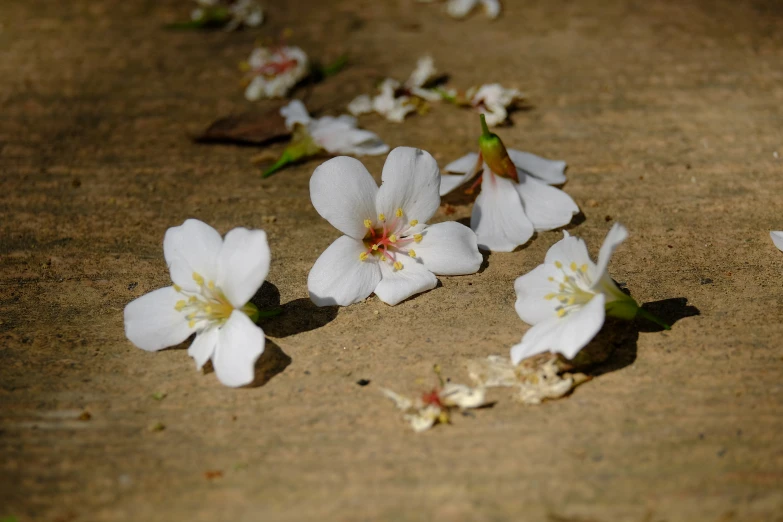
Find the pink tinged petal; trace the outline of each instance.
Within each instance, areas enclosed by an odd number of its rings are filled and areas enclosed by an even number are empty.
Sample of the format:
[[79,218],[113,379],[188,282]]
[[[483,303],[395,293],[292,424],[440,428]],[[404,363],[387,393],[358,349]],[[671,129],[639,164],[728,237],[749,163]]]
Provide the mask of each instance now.
[[434,288],[437,284],[437,277],[421,263],[416,260],[406,256],[398,254],[397,259],[404,267],[396,271],[389,263],[383,262],[379,263],[382,274],[382,279],[375,289],[375,293],[380,300],[390,305],[395,305],[414,295]]
[[514,186],[513,181],[486,172],[482,181],[482,190],[475,202],[471,218],[471,227],[478,236],[478,244],[480,248],[503,252],[508,252],[525,243],[532,237],[534,230],[533,224],[525,214],[522,202]]
[[184,297],[172,287],[166,287],[151,292],[132,301],[124,309],[125,336],[136,346],[147,351],[155,351],[182,343],[193,333],[194,329],[190,328],[184,314],[175,309],[176,303]]
[[308,278],[308,290],[312,301],[318,306],[325,306],[336,305],[346,306],[363,300],[370,295],[381,280],[381,272],[377,262],[371,255],[366,261],[361,261],[360,255],[367,250],[363,243],[348,236],[342,236],[333,242],[319,257],[310,271]]
[[550,247],[545,257],[545,264],[550,264],[554,266],[554,263],[558,261],[567,267],[571,262],[575,262],[580,267],[584,264],[588,264],[588,274],[593,275],[596,273],[594,264],[589,256],[585,242],[581,238],[570,236],[567,231],[564,231],[564,238],[559,241]]
[[235,308],[240,308],[248,302],[261,286],[269,271],[271,254],[267,241],[266,233],[261,230],[249,230],[245,228],[237,228],[232,230],[226,235],[217,260],[217,275],[216,284]]
[[249,384],[254,380],[254,366],[256,361],[264,351],[265,341],[263,330],[257,326],[242,312],[235,310],[224,325],[218,329],[218,340],[212,360],[217,378],[223,384],[230,387],[237,387]]
[[445,222],[429,226],[422,233],[422,239],[420,243],[411,245],[415,252],[417,259],[421,260],[425,268],[437,275],[458,275],[471,274],[477,272],[481,265],[483,258],[478,250],[476,234],[469,228],[457,222]]
[[[560,303],[555,299],[548,300],[544,298],[549,294],[558,292],[559,283],[562,279],[562,273],[551,263],[540,265],[530,272],[516,279],[514,287],[517,298],[515,308],[520,318],[528,324],[534,325],[556,317],[557,313],[555,309]],[[550,277],[556,281],[550,281]]]
[[615,223],[607,235],[600,249],[598,257],[598,261],[596,269],[596,273],[598,277],[603,277],[607,269],[611,257],[616,248],[628,237],[627,229],[619,223]]
[[217,258],[222,246],[222,238],[216,230],[207,224],[195,219],[188,219],[181,226],[169,228],[164,237],[164,256],[169,267],[172,281],[184,289],[191,291],[198,291],[199,285],[195,283],[193,276],[195,272],[208,281],[214,281],[217,276]]
[[374,222],[377,218],[375,203],[378,187],[370,174],[361,162],[353,158],[342,156],[327,161],[315,169],[310,181],[310,192],[311,200],[317,212],[333,226],[345,234],[359,240],[363,238],[367,232],[363,221],[369,219]]
[[439,189],[440,185],[440,173],[435,159],[427,152],[420,149],[408,147],[398,147],[391,151],[387,158],[383,168],[382,177],[382,184],[376,196],[376,205],[379,213],[384,213],[388,219],[392,219],[399,208],[403,209],[405,221],[417,220],[424,224],[437,210],[440,203]]
[[521,342],[511,348],[511,358],[513,364],[517,364],[522,360],[531,356],[547,352],[560,353],[568,359],[573,359],[576,354],[589,343],[602,327],[605,317],[605,303],[603,294],[598,294],[579,310],[569,312],[565,317],[561,318],[556,317],[537,324],[525,333]]
[[566,182],[566,177],[564,173],[567,165],[565,161],[553,160],[549,160],[530,153],[525,152],[512,149],[508,149],[509,156],[516,167],[518,171],[531,175],[551,185],[561,184]]
[[192,357],[195,361],[197,370],[200,370],[204,365],[212,356],[215,350],[218,340],[219,328],[213,327],[198,333],[195,339],[188,349],[188,355]]
[[551,230],[567,225],[575,214],[579,213],[579,208],[571,197],[562,190],[550,186],[530,176],[520,177],[520,183],[515,185],[524,205],[525,213],[531,221],[537,231]]
[[774,244],[779,250],[783,251],[783,231],[771,231],[770,236]]

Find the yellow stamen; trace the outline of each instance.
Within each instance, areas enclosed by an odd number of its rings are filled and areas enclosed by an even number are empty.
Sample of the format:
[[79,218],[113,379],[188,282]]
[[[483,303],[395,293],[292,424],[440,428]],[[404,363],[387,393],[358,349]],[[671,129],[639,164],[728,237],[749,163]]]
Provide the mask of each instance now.
[[371,250],[377,251],[378,249],[378,244],[373,244],[371,248],[373,249]]
[[576,297],[572,296],[568,298],[566,302],[567,306],[571,306],[575,304],[575,298]]
[[190,320],[188,324],[189,328],[194,328],[195,324],[195,322],[194,320]]
[[403,215],[403,210],[402,208],[398,208],[395,213],[396,217],[402,217]]
[[398,260],[397,262],[395,262],[393,266],[395,270],[401,270],[403,267],[402,262],[401,264]]
[[421,242],[422,238],[423,238],[422,234],[415,234],[414,237],[414,241],[417,243]]
[[173,287],[176,292],[181,292],[181,290],[182,290],[180,286],[176,284],[174,284]]
[[185,300],[179,300],[175,305],[175,307],[174,307],[176,311],[182,311],[186,305],[187,304]]
[[548,281],[553,282],[556,280],[554,278],[550,276],[549,278],[548,276]]
[[397,236],[393,234],[388,237],[390,238],[388,238],[391,243],[395,243],[397,240]]
[[209,315],[212,314],[212,307],[209,305],[207,305],[204,309],[205,313]]
[[192,304],[193,303],[197,302],[199,300],[194,296],[190,296],[188,300],[188,302]]
[[381,222],[385,222],[386,221],[386,217],[385,214],[381,213],[379,215],[379,219]]
[[588,266],[587,264],[583,264],[582,266],[581,264],[580,270],[582,273],[586,273],[587,272]]
[[545,300],[551,300],[555,298],[556,296],[556,294],[552,293],[550,293],[544,296]]
[[192,277],[195,282],[200,286],[204,284],[204,278],[199,274],[195,272],[193,272]]
[[571,271],[576,272],[578,267],[576,263],[572,261],[570,265],[570,267]]
[[366,260],[368,257],[368,253],[366,252],[362,252],[359,257],[360,261],[366,261]]
[[365,228],[369,228],[368,229],[372,228],[372,223],[370,219],[365,219],[363,223],[364,223]]
[[417,220],[413,219],[415,220],[410,221],[410,225],[411,227],[415,227],[418,223],[418,220]]
[[416,254],[414,250],[412,249],[410,249],[408,253],[408,254],[411,258],[415,258],[416,256]]
[[555,263],[556,268],[561,269],[563,265],[562,264],[560,261],[555,261],[554,265]]
[[565,309],[561,309],[557,311],[557,314],[560,319],[566,315],[566,311]]
[[559,291],[561,292],[565,291],[565,285],[564,283],[560,283],[559,286]]

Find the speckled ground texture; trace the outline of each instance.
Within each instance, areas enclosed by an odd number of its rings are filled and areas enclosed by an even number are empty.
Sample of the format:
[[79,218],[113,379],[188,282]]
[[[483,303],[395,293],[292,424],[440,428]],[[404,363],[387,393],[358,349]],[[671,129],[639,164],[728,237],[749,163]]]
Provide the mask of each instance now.
[[[412,0],[266,1],[268,22],[257,31],[166,32],[161,25],[188,16],[190,1],[30,1],[1,3],[0,34],[0,516],[25,521],[357,521],[733,522],[783,520],[783,325],[783,254],[773,247],[767,231],[783,228],[783,142],[783,8],[772,1],[506,0],[502,17],[490,22],[479,12],[462,22],[448,18],[441,4],[418,4]],[[308,161],[264,181],[250,161],[257,148],[195,145],[187,138],[217,117],[247,109],[237,67],[258,39],[276,40],[286,27],[294,30],[290,40],[327,61],[347,52],[351,67],[325,83],[293,93],[322,113],[335,113],[385,75],[405,78],[421,54],[429,53],[457,87],[498,80],[527,92],[533,109],[513,113],[513,125],[498,131],[508,146],[569,161],[567,189],[584,213],[568,230],[585,238],[594,254],[613,221],[625,223],[631,235],[612,260],[611,273],[636,299],[675,324],[668,333],[638,322],[608,340],[613,356],[568,398],[535,406],[516,404],[501,390],[490,395],[497,403],[419,436],[411,431],[378,388],[414,394],[433,385],[432,364],[441,364],[444,376],[466,383],[465,360],[506,353],[528,328],[514,313],[513,279],[535,267],[562,231],[544,232],[516,252],[490,254],[480,274],[442,278],[440,287],[390,308],[373,297],[348,308],[315,309],[307,299],[306,274],[319,254],[339,234],[310,207],[307,180],[321,160]],[[202,219],[224,233],[235,226],[260,227],[268,232],[274,260],[260,302],[281,304],[285,313],[261,323],[268,339],[254,388],[228,389],[195,369],[183,346],[153,354],[135,348],[123,336],[122,309],[129,301],[169,282],[161,248],[164,231],[190,217]],[[394,146],[411,145],[430,151],[442,165],[474,149],[478,130],[476,114],[444,104],[398,125],[367,115],[360,122]],[[434,221],[469,217],[470,202],[440,209]],[[384,157],[364,160],[378,178]]]

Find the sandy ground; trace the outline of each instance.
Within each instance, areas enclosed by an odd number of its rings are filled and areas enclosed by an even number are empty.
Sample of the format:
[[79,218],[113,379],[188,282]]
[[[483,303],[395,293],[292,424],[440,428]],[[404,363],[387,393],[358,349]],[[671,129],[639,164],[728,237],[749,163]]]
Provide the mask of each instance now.
[[[456,521],[639,522],[783,520],[783,343],[781,278],[783,255],[772,246],[767,231],[783,228],[783,163],[783,9],[772,1],[505,1],[504,16],[493,23],[479,13],[463,22],[452,21],[439,6],[404,0],[266,2],[269,22],[256,32],[165,32],[160,25],[187,16],[191,5],[184,1],[4,1],[0,10],[0,260],[0,516],[26,521],[375,521]],[[251,107],[242,97],[237,66],[258,38],[276,39],[287,26],[295,31],[290,40],[326,61],[348,52],[351,68],[309,92],[308,106],[334,114],[385,74],[406,78],[420,54],[430,53],[458,87],[498,80],[526,91],[535,109],[513,114],[514,125],[498,131],[509,146],[569,161],[567,189],[585,214],[569,228],[596,251],[612,222],[623,222],[632,235],[615,255],[610,271],[637,299],[675,324],[669,333],[637,323],[612,342],[613,357],[567,399],[536,406],[517,405],[502,391],[492,392],[497,404],[420,435],[411,432],[378,387],[414,394],[433,384],[432,364],[456,381],[466,382],[465,360],[507,352],[527,328],[514,311],[513,279],[536,266],[562,232],[543,232],[518,252],[491,254],[480,274],[440,278],[442,286],[392,308],[372,297],[353,307],[315,309],[307,299],[306,274],[318,255],[339,234],[310,207],[307,181],[320,160],[310,161],[263,181],[249,160],[256,148],[193,145],[186,136],[216,117]],[[134,347],[123,336],[122,309],[130,300],[169,282],[160,244],[166,228],[197,216],[223,232],[240,225],[267,230],[274,260],[261,301],[282,304],[285,314],[261,323],[269,339],[255,386],[235,391],[196,371],[183,346],[151,355]],[[396,125],[368,115],[360,121],[392,145],[413,145],[432,152],[442,165],[473,149],[478,132],[475,114],[445,105]],[[442,207],[435,220],[466,218],[472,206],[460,203],[449,217]],[[379,178],[382,156],[364,161]]]

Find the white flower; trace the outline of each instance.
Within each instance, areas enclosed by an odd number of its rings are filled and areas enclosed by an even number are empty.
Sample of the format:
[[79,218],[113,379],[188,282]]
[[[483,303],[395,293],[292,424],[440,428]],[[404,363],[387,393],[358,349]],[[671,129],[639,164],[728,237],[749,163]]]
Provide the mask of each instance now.
[[571,360],[600,330],[607,314],[628,319],[634,318],[639,309],[635,301],[620,290],[608,274],[607,267],[612,253],[627,237],[627,230],[617,222],[608,233],[599,252],[598,263],[594,264],[590,258],[584,241],[564,232],[564,238],[552,246],[546,254],[545,263],[517,279],[514,285],[517,297],[515,308],[521,319],[534,326],[525,333],[521,342],[511,348],[511,360],[515,364],[528,357],[548,351],[559,353]]
[[472,88],[467,92],[467,96],[470,100],[471,105],[479,110],[479,112],[486,115],[486,122],[490,127],[499,125],[506,121],[508,114],[507,108],[523,98],[523,94],[518,90],[513,88],[509,89],[505,88],[499,83],[481,85],[479,88]]
[[485,390],[481,388],[473,388],[460,384],[448,383],[441,388],[437,388],[428,393],[423,394],[421,398],[411,399],[384,388],[381,389],[382,393],[392,400],[398,408],[404,412],[404,419],[409,422],[416,433],[428,430],[437,423],[449,423],[451,410],[457,408],[461,409],[476,408],[485,405]]
[[380,188],[360,161],[347,157],[337,157],[326,162],[316,169],[310,181],[311,200],[318,213],[344,234],[330,245],[316,261],[308,276],[308,289],[312,300],[317,306],[347,305],[361,301],[374,292],[385,303],[394,305],[415,294],[434,288],[437,283],[436,275],[461,275],[477,272],[483,259],[477,248],[475,233],[455,221],[426,226],[441,202],[438,193],[440,175],[436,162],[429,153],[415,148],[398,147],[389,154],[383,168]]
[[309,61],[307,56],[301,48],[292,46],[282,46],[272,49],[262,47],[254,49],[248,61],[249,75],[253,78],[245,90],[245,97],[251,101],[256,101],[262,98],[272,98],[285,97],[294,86],[309,74]]
[[320,118],[313,118],[309,115],[305,106],[300,100],[292,100],[289,104],[281,108],[280,113],[285,119],[285,126],[291,131],[298,124],[303,126],[316,145],[330,153],[337,154],[366,155],[379,155],[388,152],[389,148],[377,135],[369,131],[358,128],[356,118],[346,115],[335,117],[327,116]]
[[199,7],[193,10],[191,14],[191,19],[196,22],[213,23],[225,23],[225,30],[230,31],[234,30],[243,25],[249,27],[258,27],[263,21],[263,10],[260,4],[255,0],[195,0]]
[[447,8],[448,13],[453,17],[458,18],[463,18],[472,11],[477,4],[481,4],[484,8],[486,13],[489,18],[493,19],[498,17],[500,13],[501,7],[499,0],[449,0]]
[[770,236],[774,244],[779,250],[783,251],[783,231],[771,231]]
[[460,176],[442,175],[440,194],[444,195],[465,183],[481,171],[481,191],[475,202],[471,218],[471,227],[477,234],[480,248],[503,252],[511,251],[528,241],[535,231],[551,230],[566,225],[580,209],[568,194],[550,185],[565,183],[565,162],[548,160],[526,152],[509,149],[508,155],[516,168],[518,181],[497,175],[484,161],[481,154],[471,153],[447,165],[444,170],[464,174]]
[[416,68],[407,81],[403,84],[393,78],[386,78],[378,87],[379,93],[374,97],[364,94],[357,97],[349,103],[348,108],[349,112],[356,116],[374,111],[392,122],[402,122],[409,113],[416,111],[418,105],[417,98],[429,101],[437,101],[441,100],[441,95],[433,91],[423,88],[426,83],[434,78],[437,74],[432,57],[424,56],[418,60]]
[[249,384],[254,379],[254,364],[264,350],[265,339],[263,331],[250,319],[259,312],[249,301],[261,286],[268,272],[271,254],[263,230],[233,229],[223,239],[216,230],[201,221],[189,219],[180,226],[171,228],[166,232],[164,240],[164,254],[174,285],[151,292],[129,303],[124,310],[125,332],[129,340],[138,347],[148,351],[156,351],[182,343],[195,332],[196,336],[188,351],[199,369],[211,358],[218,379],[225,385],[233,387]]

